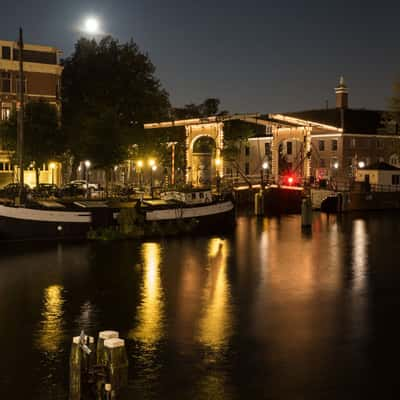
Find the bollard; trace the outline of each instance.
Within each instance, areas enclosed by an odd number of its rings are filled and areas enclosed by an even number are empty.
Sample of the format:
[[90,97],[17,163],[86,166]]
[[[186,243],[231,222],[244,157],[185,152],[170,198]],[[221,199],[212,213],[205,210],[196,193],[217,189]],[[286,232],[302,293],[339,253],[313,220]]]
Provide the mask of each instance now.
[[[81,395],[83,383],[81,379],[83,370],[88,370],[90,366],[90,357],[93,353],[94,347],[94,338],[85,335],[73,337],[72,341],[70,357],[70,383],[69,400],[81,400]],[[87,347],[92,353],[85,356],[82,350],[81,345],[82,339]]]
[[115,399],[121,389],[127,385],[128,381],[128,359],[125,346],[125,340],[118,338],[114,338],[110,339],[106,339],[104,342],[105,356],[105,360],[106,364],[109,374],[109,381],[111,385],[111,398]]
[[104,358],[104,351],[105,353],[104,346],[104,341],[108,339],[118,338],[119,337],[119,333],[118,331],[106,330],[108,331],[103,331],[99,332],[97,344],[97,364],[103,364],[105,363]]
[[301,212],[302,218],[302,227],[311,227],[312,223],[312,203],[310,197],[307,197],[302,200]]
[[80,338],[79,336],[73,338],[71,347],[70,360],[70,381],[69,396],[69,400],[81,400],[81,372],[82,356],[80,346],[79,344]]

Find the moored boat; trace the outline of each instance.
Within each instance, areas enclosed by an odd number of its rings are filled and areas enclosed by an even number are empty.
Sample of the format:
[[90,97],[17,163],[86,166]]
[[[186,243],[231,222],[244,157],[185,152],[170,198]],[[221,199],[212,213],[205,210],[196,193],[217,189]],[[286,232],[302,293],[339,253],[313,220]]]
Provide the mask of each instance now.
[[22,207],[16,207],[0,205],[0,239],[39,239],[84,238],[89,230],[91,225],[91,212],[75,210],[68,211],[52,209],[38,209]]

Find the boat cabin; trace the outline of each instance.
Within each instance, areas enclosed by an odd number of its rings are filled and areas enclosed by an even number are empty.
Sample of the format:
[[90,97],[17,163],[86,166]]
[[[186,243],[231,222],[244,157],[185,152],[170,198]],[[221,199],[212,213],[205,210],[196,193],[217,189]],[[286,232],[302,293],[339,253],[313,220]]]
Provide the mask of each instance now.
[[171,191],[165,192],[160,195],[161,199],[167,201],[176,201],[181,202],[187,204],[195,204],[212,203],[212,195],[211,190],[192,190],[190,191]]

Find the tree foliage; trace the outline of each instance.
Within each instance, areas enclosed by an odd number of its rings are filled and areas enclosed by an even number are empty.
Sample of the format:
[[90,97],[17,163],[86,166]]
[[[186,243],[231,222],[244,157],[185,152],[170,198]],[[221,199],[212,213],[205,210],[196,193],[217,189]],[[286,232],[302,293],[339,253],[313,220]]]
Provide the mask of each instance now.
[[388,108],[388,112],[384,114],[383,123],[388,133],[398,133],[400,125],[400,80],[393,85],[393,96],[389,100]]
[[220,100],[216,98],[208,98],[203,102],[199,104],[190,103],[186,105],[182,108],[173,108],[173,115],[174,119],[202,118],[205,117],[217,115],[223,115],[227,114],[227,111],[219,111],[220,104]]
[[56,107],[45,101],[33,101],[26,104],[24,119],[24,160],[28,163],[34,161],[38,168],[52,159],[56,159],[64,150],[64,142],[59,123],[58,113]]
[[76,160],[89,158],[96,162],[99,167],[110,167],[118,163],[126,155],[125,146],[131,144],[139,144],[145,146],[154,145],[154,141],[146,141],[143,123],[166,119],[171,111],[167,92],[162,88],[160,82],[155,76],[155,68],[148,56],[140,51],[138,46],[133,40],[122,44],[117,40],[109,36],[100,41],[81,39],[76,43],[74,53],[64,61],[64,70],[62,78],[63,122],[70,149]]
[[[64,142],[61,129],[60,129],[58,112],[55,106],[45,101],[39,100],[26,103],[24,118],[24,152],[23,157],[25,168],[33,162],[37,175],[42,164],[47,164],[50,160],[59,158],[65,149]],[[16,161],[17,129],[17,113],[13,113],[8,121],[3,121],[0,125],[0,129],[2,141],[2,148],[6,150],[14,153],[14,161]]]

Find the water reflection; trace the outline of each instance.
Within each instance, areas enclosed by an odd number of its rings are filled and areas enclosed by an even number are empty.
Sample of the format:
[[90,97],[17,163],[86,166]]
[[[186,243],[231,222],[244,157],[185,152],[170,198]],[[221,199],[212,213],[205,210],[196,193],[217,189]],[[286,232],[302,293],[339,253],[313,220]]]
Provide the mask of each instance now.
[[358,291],[364,289],[365,285],[365,279],[367,264],[367,256],[368,236],[366,226],[366,221],[361,219],[353,220],[353,239],[352,237],[353,245],[352,261],[353,271],[353,290]]
[[63,318],[64,314],[63,307],[65,301],[62,295],[63,287],[59,285],[52,285],[45,289],[44,294],[44,308],[42,315],[41,328],[39,332],[38,347],[45,352],[57,352],[63,339],[64,330],[63,325]]
[[229,251],[229,247],[228,242],[217,238],[210,239],[208,252],[209,256],[209,273],[203,295],[204,303],[204,314],[200,321],[199,338],[200,342],[217,351],[223,346],[226,345],[232,333],[232,310],[230,290],[230,286],[227,276],[227,258]]
[[156,243],[144,243],[142,248],[143,264],[144,272],[143,277],[143,281],[141,289],[142,300],[138,310],[138,326],[131,333],[131,337],[144,343],[150,346],[155,344],[162,336],[163,328],[163,319],[164,307],[163,290],[161,285],[160,272],[161,250],[160,244]]

